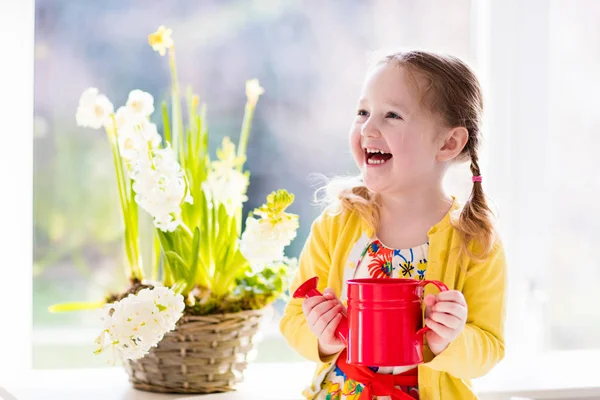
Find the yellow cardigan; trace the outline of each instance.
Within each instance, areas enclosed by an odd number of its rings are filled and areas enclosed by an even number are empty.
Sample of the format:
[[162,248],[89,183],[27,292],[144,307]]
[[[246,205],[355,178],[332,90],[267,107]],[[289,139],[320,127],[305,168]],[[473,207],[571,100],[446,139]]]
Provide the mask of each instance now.
[[[462,333],[441,353],[436,356],[424,345],[425,362],[418,367],[420,398],[429,400],[448,399],[478,399],[471,388],[470,380],[485,375],[504,357],[504,338],[506,267],[504,252],[501,242],[497,241],[490,256],[483,262],[476,262],[463,255],[459,261],[458,250],[461,239],[450,223],[451,213],[459,210],[456,201],[450,212],[429,231],[428,266],[425,279],[442,281],[452,290],[462,291],[468,305],[467,323]],[[344,271],[347,264],[350,250],[366,229],[359,215],[353,212],[331,215],[325,212],[313,222],[310,234],[299,258],[299,269],[291,285],[291,293],[307,279],[316,275],[320,278],[318,288],[321,292],[327,287],[332,288],[339,297],[344,283]],[[302,311],[302,299],[292,299],[286,307],[280,326],[281,331],[291,347],[306,359],[316,362],[317,367],[312,385],[304,393],[305,397],[311,399],[318,391],[323,378],[339,355],[334,355],[321,360],[318,350],[317,338],[309,329]],[[425,293],[434,293],[438,290],[429,285],[425,289]]]

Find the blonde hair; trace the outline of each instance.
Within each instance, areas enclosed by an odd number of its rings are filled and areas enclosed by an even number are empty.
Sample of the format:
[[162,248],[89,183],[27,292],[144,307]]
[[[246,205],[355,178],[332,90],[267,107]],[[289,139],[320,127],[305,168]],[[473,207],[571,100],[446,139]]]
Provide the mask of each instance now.
[[[474,178],[481,175],[478,159],[478,154],[481,138],[480,128],[483,109],[483,97],[479,82],[473,71],[462,61],[455,57],[420,51],[390,53],[376,64],[392,63],[406,68],[423,76],[429,80],[429,85],[421,92],[423,104],[431,111],[440,117],[447,126],[467,128],[468,140],[458,159],[470,159],[470,169]],[[458,217],[452,219],[452,224],[462,237],[461,253],[465,253],[474,259],[483,259],[491,252],[495,239],[495,231],[492,212],[488,204],[480,181],[475,181],[470,195]],[[329,205],[330,212],[354,211],[359,214],[371,233],[375,233],[378,229],[380,204],[377,195],[367,188],[360,177],[339,177],[332,180],[316,194],[325,193],[318,201]],[[472,251],[471,245],[476,245],[477,251]]]

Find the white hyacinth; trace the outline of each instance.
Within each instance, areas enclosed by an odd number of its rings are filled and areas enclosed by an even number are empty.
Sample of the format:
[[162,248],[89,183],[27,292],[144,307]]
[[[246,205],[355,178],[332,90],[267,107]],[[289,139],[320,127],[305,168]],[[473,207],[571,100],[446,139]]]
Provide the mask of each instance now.
[[132,116],[139,118],[146,118],[150,116],[154,111],[154,101],[153,96],[149,93],[137,89],[130,92],[126,104],[127,109],[128,109]]
[[152,216],[156,227],[164,231],[174,231],[181,223],[180,213],[182,203],[187,202],[191,204],[193,200],[190,195],[184,173],[170,147],[162,149],[154,149],[140,155],[132,164],[131,176],[134,182],[133,187],[136,194],[135,201]]
[[245,195],[249,182],[249,176],[234,169],[230,169],[229,171],[225,171],[209,173],[207,179],[202,183],[202,187],[208,198],[212,199],[215,204],[223,204],[228,214],[233,215],[237,209],[241,208],[243,204],[249,198]]
[[119,357],[123,359],[138,359],[146,355],[151,348],[156,346],[167,332],[174,330],[177,322],[183,314],[185,306],[183,296],[174,292],[170,289],[165,287],[156,287],[152,289],[142,289],[137,295],[131,294],[125,298],[112,304],[107,304],[103,310],[104,330],[96,340],[98,347],[94,353],[98,354],[110,348]]
[[111,116],[114,112],[114,108],[112,104],[105,95],[100,94],[98,88],[87,88],[82,94],[80,98],[76,114],[76,121],[78,126],[85,127],[89,127],[94,129],[98,129],[107,124],[111,124]]
[[285,212],[285,210],[293,201],[293,196],[285,191],[281,190],[276,193],[271,193],[267,198],[267,203],[260,208],[254,211],[254,215],[258,216],[258,219],[251,216],[246,220],[246,227],[240,239],[240,250],[255,271],[262,269],[265,264],[282,260],[284,257],[284,249],[295,238],[297,230],[299,226],[297,215]]
[[235,146],[228,137],[224,137],[221,148],[217,150],[217,160],[211,162],[210,169],[207,179],[203,182],[202,187],[207,196],[214,203],[224,205],[228,214],[233,215],[235,211],[241,208],[244,202],[248,200],[246,194],[249,183],[249,174],[238,171],[237,167],[243,165],[245,158],[244,156],[237,157],[235,151]]

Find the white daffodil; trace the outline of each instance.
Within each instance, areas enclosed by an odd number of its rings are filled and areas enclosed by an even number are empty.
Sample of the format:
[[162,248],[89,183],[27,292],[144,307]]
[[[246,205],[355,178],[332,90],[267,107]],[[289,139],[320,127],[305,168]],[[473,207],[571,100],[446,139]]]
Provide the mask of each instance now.
[[119,108],[115,114],[115,122],[117,130],[119,132],[122,128],[131,123],[133,117],[128,107],[122,106],[123,107],[119,107]]
[[132,118],[126,124],[119,129],[117,133],[117,138],[121,155],[126,161],[133,161],[141,154],[149,151],[153,149],[157,149],[160,144],[162,139],[155,124],[150,122],[146,119],[138,119]]
[[114,111],[114,108],[112,104],[105,95],[100,94],[98,88],[89,88],[84,91],[80,97],[79,103],[76,114],[76,121],[78,126],[85,127],[89,127],[94,129],[98,129],[107,124],[111,124],[111,115]]
[[142,120],[133,127],[140,132],[143,139],[147,144],[149,149],[156,149],[160,144],[162,140],[157,128],[156,124],[152,123],[147,120]]
[[133,160],[138,157],[140,149],[143,148],[144,142],[142,138],[140,133],[132,129],[122,129],[119,133],[117,138],[119,147],[120,154],[123,159],[129,161]]
[[246,93],[247,97],[248,105],[253,108],[255,107],[257,102],[260,95],[264,94],[265,90],[260,85],[258,79],[254,79],[246,81]]
[[154,111],[154,100],[153,96],[149,93],[137,89],[130,92],[126,104],[126,106],[129,110],[132,116],[140,118],[146,118],[150,116]]
[[185,306],[183,296],[175,293],[170,289],[163,287],[157,287],[153,289],[143,289],[137,294],[131,294],[120,301],[104,306],[103,313],[104,329],[100,336],[95,341],[98,347],[94,353],[98,354],[110,348],[122,359],[138,359],[146,355],[151,348],[157,346],[167,332],[174,330],[177,322],[183,314]]

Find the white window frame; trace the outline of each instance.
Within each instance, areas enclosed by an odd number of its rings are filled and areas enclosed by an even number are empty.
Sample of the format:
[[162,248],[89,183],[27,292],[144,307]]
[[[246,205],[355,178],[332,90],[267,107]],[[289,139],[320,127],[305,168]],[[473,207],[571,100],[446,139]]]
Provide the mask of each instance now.
[[[542,297],[530,283],[543,277],[539,270],[547,261],[540,258],[543,254],[530,251],[531,239],[535,238],[537,247],[543,247],[546,240],[542,223],[547,212],[536,203],[522,215],[515,215],[513,205],[524,201],[519,197],[544,186],[544,163],[528,164],[528,172],[512,168],[524,163],[529,152],[544,153],[545,142],[535,136],[547,130],[548,96],[539,95],[546,90],[547,78],[549,1],[541,0],[502,0],[479,0],[472,3],[472,36],[476,67],[483,82],[487,97],[486,140],[484,172],[485,187],[501,211],[501,229],[504,233],[510,267],[508,320],[506,344],[508,359],[526,360],[533,369],[557,365],[565,356],[565,351],[545,354],[545,365],[537,365],[531,355],[543,353],[543,342],[539,340],[544,327],[541,310]],[[32,257],[33,91],[34,1],[0,0],[0,27],[6,29],[3,54],[7,56],[0,65],[0,110],[5,148],[0,157],[3,190],[0,219],[2,223],[0,246],[4,276],[0,280],[0,301],[3,325],[0,335],[0,387],[14,377],[30,372],[32,365],[31,327],[32,306]],[[585,352],[570,352],[584,363]],[[521,151],[510,145],[518,140]],[[543,369],[537,369],[538,375],[544,376]],[[511,383],[511,377],[506,376],[503,381]]]
[[[551,2],[544,0],[481,0],[473,2],[473,47],[483,80],[486,97],[486,131],[485,144],[484,187],[500,210],[500,225],[507,251],[509,271],[509,290],[506,337],[506,358],[530,361],[533,355],[543,355],[546,361],[556,359],[556,366],[563,357],[582,355],[585,351],[550,351],[548,346],[543,308],[546,299],[545,282],[548,278],[544,266],[551,262],[543,249],[550,247],[548,216],[552,211],[552,203],[530,201],[529,193],[543,193],[552,185],[546,171],[549,164],[549,145],[545,135],[549,130],[549,100],[550,13]],[[532,153],[537,157],[535,163],[530,160]],[[598,352],[600,348],[588,351]]]
[[[518,33],[526,16],[520,14],[518,0],[495,1],[491,0],[473,2],[472,16],[472,45],[477,71],[482,81],[485,98],[484,138],[482,159],[484,164],[482,169],[485,181],[483,186],[499,213],[499,226],[507,253],[508,272],[508,297],[506,339],[506,358],[514,358],[537,352],[539,348],[527,347],[525,343],[539,345],[539,340],[533,340],[543,325],[529,306],[530,291],[528,285],[532,271],[521,269],[523,265],[527,266],[528,253],[523,247],[523,233],[528,232],[530,222],[515,217],[518,195],[524,192],[526,183],[519,179],[519,172],[514,169],[523,160],[513,150],[513,144],[522,132],[521,127],[527,115],[519,114],[519,107],[526,107],[528,87],[520,87],[519,82],[519,71],[517,67],[519,49],[532,41],[532,37],[520,37]],[[548,5],[538,4],[543,10]],[[539,37],[546,32],[539,32]],[[536,0],[531,3],[541,3]]]
[[31,367],[32,265],[32,203],[33,139],[33,71],[34,37],[34,0],[0,0],[0,34],[4,37],[0,67],[0,116],[3,148],[0,157],[0,166],[2,173],[2,202],[0,208],[0,220],[2,224],[0,231],[0,253],[2,257],[0,268],[3,273],[0,279],[0,306],[2,313],[2,325],[0,336],[0,386],[13,377],[29,371]]

